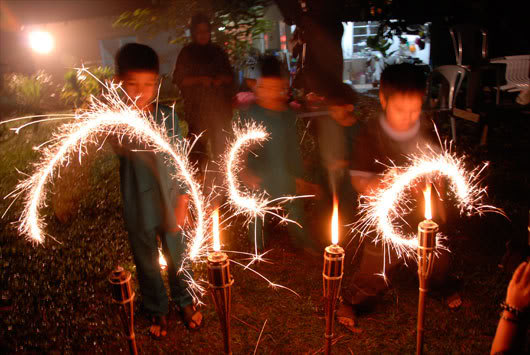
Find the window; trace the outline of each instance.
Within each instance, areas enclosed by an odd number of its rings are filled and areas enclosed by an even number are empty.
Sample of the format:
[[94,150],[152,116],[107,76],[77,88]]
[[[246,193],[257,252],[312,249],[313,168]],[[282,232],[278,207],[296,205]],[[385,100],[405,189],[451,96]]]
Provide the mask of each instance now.
[[377,34],[377,31],[379,24],[377,21],[369,21],[367,22],[353,22],[353,52],[358,54],[364,51],[366,47],[366,41],[369,36],[373,36]]

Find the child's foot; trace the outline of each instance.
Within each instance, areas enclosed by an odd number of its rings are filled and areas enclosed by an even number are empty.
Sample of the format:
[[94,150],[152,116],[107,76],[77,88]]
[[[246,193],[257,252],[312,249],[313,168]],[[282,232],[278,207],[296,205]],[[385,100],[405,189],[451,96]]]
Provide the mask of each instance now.
[[203,317],[201,313],[196,309],[195,305],[191,304],[180,309],[180,313],[187,328],[192,331],[195,331],[201,328],[203,324]]
[[149,329],[149,333],[154,339],[159,340],[167,335],[167,320],[166,316],[153,316],[151,325]]
[[336,312],[337,321],[349,330],[355,333],[359,333],[359,329],[355,327],[356,323],[356,317],[355,312],[352,306],[346,303],[341,302]]
[[457,292],[455,292],[446,298],[446,303],[449,308],[454,310],[459,308],[462,304],[462,300],[460,294]]

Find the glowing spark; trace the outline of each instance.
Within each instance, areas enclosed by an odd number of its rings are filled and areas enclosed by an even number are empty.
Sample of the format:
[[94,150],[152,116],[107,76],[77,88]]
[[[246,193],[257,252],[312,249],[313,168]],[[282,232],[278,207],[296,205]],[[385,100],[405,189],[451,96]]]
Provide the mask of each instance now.
[[334,196],[333,200],[333,204],[332,221],[331,226],[332,244],[338,244],[339,240],[338,233],[339,235],[338,228],[339,224],[338,217],[338,202],[335,196]]
[[[360,197],[360,220],[354,225],[353,230],[357,229],[361,236],[365,236],[374,230],[376,234],[375,243],[382,242],[393,247],[400,257],[414,257],[418,244],[415,234],[405,235],[401,229],[394,224],[394,220],[402,217],[411,211],[411,202],[406,193],[417,184],[421,178],[427,176],[431,179],[439,177],[446,177],[450,183],[450,189],[456,197],[457,205],[461,213],[468,215],[477,214],[481,215],[485,212],[496,212],[504,215],[501,209],[481,203],[487,190],[479,185],[479,177],[487,164],[470,171],[466,171],[463,160],[445,149],[442,153],[436,153],[429,147],[429,152],[421,155],[413,155],[409,157],[409,165],[402,168],[391,167],[396,173],[384,175],[382,188],[372,191],[369,195]],[[442,238],[438,238],[439,246],[444,247],[439,243]]]

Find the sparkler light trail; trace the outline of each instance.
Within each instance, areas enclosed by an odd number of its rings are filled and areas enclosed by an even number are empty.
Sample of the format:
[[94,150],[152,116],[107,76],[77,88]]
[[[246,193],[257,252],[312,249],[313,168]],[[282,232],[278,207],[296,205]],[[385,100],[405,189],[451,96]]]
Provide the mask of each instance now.
[[102,100],[93,98],[89,109],[75,114],[75,122],[64,124],[55,135],[51,144],[42,149],[43,154],[41,160],[35,166],[35,173],[17,185],[16,190],[10,195],[16,197],[24,195],[24,209],[20,218],[19,231],[33,241],[42,242],[44,238],[43,231],[45,224],[39,213],[39,209],[45,205],[46,193],[45,184],[53,178],[55,172],[63,165],[67,165],[72,154],[77,151],[79,162],[86,151],[86,145],[98,142],[98,137],[102,134],[117,136],[120,141],[126,136],[133,140],[153,148],[154,152],[165,153],[176,168],[176,178],[185,183],[192,200],[195,223],[195,227],[185,231],[185,235],[189,240],[187,254],[189,259],[194,260],[203,255],[205,251],[209,237],[205,215],[207,203],[201,193],[200,185],[193,179],[194,171],[187,158],[189,143],[183,140],[174,146],[168,141],[164,126],[159,125],[145,113],[130,107],[120,99],[118,90],[122,88],[118,85],[111,83],[105,85],[105,89]]
[[244,123],[236,123],[233,127],[234,137],[233,141],[229,144],[225,157],[226,164],[224,167],[224,171],[228,193],[228,203],[235,211],[234,216],[242,214],[248,217],[247,222],[256,217],[264,217],[267,213],[277,217],[283,222],[297,223],[277,213],[282,209],[280,205],[293,199],[302,198],[313,197],[313,195],[290,196],[283,196],[273,199],[267,199],[268,195],[266,191],[258,192],[252,192],[247,188],[241,185],[237,178],[237,174],[243,169],[241,158],[244,149],[256,143],[260,144],[268,140],[269,136],[264,127],[254,122],[248,122]]
[[256,237],[257,233],[257,221],[258,217],[263,218],[266,214],[270,214],[279,218],[280,222],[285,223],[298,223],[279,213],[282,209],[280,205],[294,199],[299,198],[312,197],[312,195],[296,196],[283,196],[273,199],[267,199],[268,195],[266,191],[258,192],[252,192],[247,188],[241,185],[237,179],[237,175],[242,169],[242,160],[243,150],[254,144],[260,144],[268,140],[269,136],[264,127],[251,121],[244,123],[235,123],[233,127],[234,137],[233,141],[229,144],[224,157],[226,162],[224,168],[224,172],[226,179],[226,189],[228,193],[228,204],[234,212],[233,216],[242,215],[247,216],[246,225],[254,218],[255,234],[254,243],[255,251],[254,256],[247,266],[248,268],[254,261],[262,260],[262,255],[258,255],[258,249]]
[[228,190],[228,203],[235,209],[236,214],[245,214],[250,217],[263,216],[265,212],[264,208],[268,203],[265,197],[265,193],[260,194],[256,193],[252,194],[249,190],[241,187],[236,175],[242,170],[241,163],[241,157],[243,149],[255,143],[261,143],[269,139],[268,132],[261,126],[250,122],[242,125],[234,124],[233,129],[235,138],[227,151],[225,158],[226,164],[225,169],[226,182]]
[[443,177],[448,179],[450,188],[456,199],[457,206],[462,214],[469,216],[475,214],[481,215],[486,212],[495,212],[504,215],[503,211],[493,206],[483,204],[483,199],[486,194],[486,188],[479,186],[479,177],[488,164],[486,163],[470,171],[465,170],[463,159],[446,149],[439,153],[434,152],[430,147],[425,154],[409,156],[409,166],[401,168],[391,167],[394,173],[388,173],[383,177],[382,188],[360,197],[360,220],[354,224],[353,229],[358,231],[362,237],[371,232],[376,232],[375,243],[381,242],[394,248],[400,257],[413,257],[418,246],[418,241],[415,234],[406,235],[401,228],[395,225],[394,220],[401,218],[411,211],[411,200],[407,194],[424,177],[431,179]]

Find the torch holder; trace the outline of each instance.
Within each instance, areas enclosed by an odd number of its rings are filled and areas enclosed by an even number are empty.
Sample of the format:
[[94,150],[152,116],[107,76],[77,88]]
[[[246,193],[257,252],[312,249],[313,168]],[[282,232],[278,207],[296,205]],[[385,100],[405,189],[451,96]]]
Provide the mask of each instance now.
[[436,245],[436,235],[438,232],[438,225],[434,222],[430,220],[421,221],[418,227],[418,250],[417,248],[418,264],[419,290],[418,317],[417,324],[417,354],[423,354],[423,348],[424,318],[425,316],[425,301],[427,293],[429,289],[429,283],[433,270]]
[[231,348],[230,335],[231,303],[231,287],[234,281],[230,273],[228,256],[224,253],[220,252],[212,252],[208,257],[208,276],[210,292],[217,312],[219,317],[224,338],[224,349],[226,354],[232,354]]
[[109,276],[109,281],[111,285],[113,303],[116,304],[124,329],[128,341],[130,353],[135,355],[138,354],[137,349],[134,330],[134,300],[135,294],[132,289],[131,274],[120,266],[118,266]]
[[340,291],[344,267],[344,259],[345,253],[343,248],[334,244],[326,247],[324,254],[323,277],[323,291],[325,303],[326,326],[325,337],[325,353],[330,355],[331,349],[332,339],[334,335],[334,317],[337,298]]

